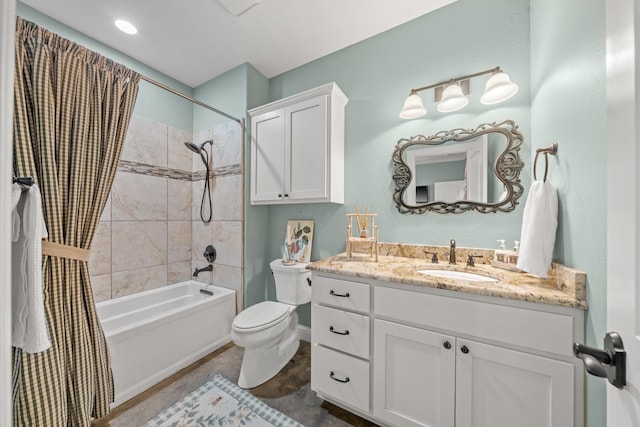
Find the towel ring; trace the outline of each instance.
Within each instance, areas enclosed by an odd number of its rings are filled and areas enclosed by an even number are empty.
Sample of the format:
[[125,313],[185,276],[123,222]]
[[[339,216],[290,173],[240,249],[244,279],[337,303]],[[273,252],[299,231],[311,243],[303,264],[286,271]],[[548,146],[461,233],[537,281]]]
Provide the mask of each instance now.
[[537,175],[536,173],[538,156],[542,153],[545,157],[545,166],[543,182],[546,182],[547,177],[548,173],[548,154],[556,155],[557,153],[558,145],[556,141],[554,143],[545,148],[540,148],[536,150],[536,155],[534,161],[533,170],[534,180],[537,180]]

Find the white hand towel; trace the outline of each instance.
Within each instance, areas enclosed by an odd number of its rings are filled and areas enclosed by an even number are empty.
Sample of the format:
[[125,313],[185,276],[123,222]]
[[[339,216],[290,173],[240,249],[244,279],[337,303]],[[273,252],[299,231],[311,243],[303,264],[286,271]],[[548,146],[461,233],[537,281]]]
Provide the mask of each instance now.
[[555,242],[558,217],[558,202],[557,191],[549,181],[535,181],[531,187],[527,199],[523,215],[520,252],[517,267],[522,270],[542,277],[546,277],[551,264]]
[[17,229],[12,242],[12,345],[22,348],[26,353],[35,353],[43,351],[51,346],[44,307],[44,294],[42,276],[42,262],[41,239],[48,236],[42,212],[40,191],[36,185],[32,185],[29,189],[24,191],[16,207],[17,212],[21,218],[21,224]]

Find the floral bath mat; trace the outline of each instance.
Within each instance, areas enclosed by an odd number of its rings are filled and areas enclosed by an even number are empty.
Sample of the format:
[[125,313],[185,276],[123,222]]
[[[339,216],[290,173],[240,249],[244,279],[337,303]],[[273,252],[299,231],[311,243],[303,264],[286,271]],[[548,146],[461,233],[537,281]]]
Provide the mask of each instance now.
[[304,426],[278,411],[270,407],[246,391],[217,374],[214,378],[146,423],[143,427],[200,427],[209,426],[232,427],[238,426],[257,427],[269,426],[304,427]]

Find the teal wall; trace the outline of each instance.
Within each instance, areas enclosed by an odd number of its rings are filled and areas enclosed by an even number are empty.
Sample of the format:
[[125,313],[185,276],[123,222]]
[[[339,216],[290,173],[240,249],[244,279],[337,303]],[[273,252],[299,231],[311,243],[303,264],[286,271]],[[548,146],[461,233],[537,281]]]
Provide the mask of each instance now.
[[[268,248],[270,244],[267,234],[270,226],[269,219],[269,206],[250,206],[250,199],[250,126],[247,122],[247,137],[245,143],[245,199],[245,210],[244,269],[245,291],[245,306],[250,306],[266,299],[268,284],[272,277],[268,268],[263,267],[270,262]],[[262,105],[268,102],[269,83],[267,78],[250,65],[247,69],[248,96],[247,101],[249,109]]]
[[[534,148],[545,146],[554,141],[560,143],[557,157],[551,158],[549,179],[558,190],[559,200],[559,222],[554,259],[587,273],[587,296],[589,307],[585,321],[586,344],[601,347],[606,328],[606,212],[605,201],[607,179],[606,156],[606,74],[605,51],[605,0],[577,1],[531,0],[531,81],[532,93],[531,118]],[[606,426],[606,381],[588,375],[586,407],[588,427]]]
[[[491,214],[471,212],[460,215],[446,215],[431,213],[423,215],[403,215],[398,212],[392,200],[393,188],[391,156],[398,140],[418,134],[430,135],[442,130],[474,127],[482,123],[514,119],[526,137],[521,156],[529,158],[530,137],[530,78],[529,1],[461,0],[423,17],[273,78],[269,80],[270,100],[275,100],[334,80],[350,99],[346,109],[345,151],[345,205],[307,204],[269,207],[269,258],[278,258],[287,219],[313,219],[315,223],[314,238],[311,259],[316,260],[345,251],[344,229],[347,213],[364,206],[377,213],[381,241],[445,245],[454,237],[460,246],[497,247],[496,239],[519,240],[524,197],[514,212]],[[471,81],[470,105],[456,113],[445,114],[436,112],[432,91],[426,91],[423,96],[428,113],[425,117],[410,121],[399,119],[398,114],[410,89],[492,68],[500,65],[520,87],[518,94],[508,101],[495,107],[484,106],[478,102],[487,78],[479,78]],[[301,324],[310,325],[309,305],[298,308]],[[521,176],[526,189],[530,185],[530,169],[528,164]],[[268,287],[268,298],[275,298],[271,281]],[[455,28],[455,37],[446,36]]]
[[[193,89],[193,94],[194,98],[230,115],[237,118],[241,118],[245,117],[247,108],[247,68],[251,66],[245,63],[228,71],[213,79]],[[228,122],[228,118],[204,108],[194,105],[193,121],[194,131],[197,132],[201,130],[213,128],[215,125]]]
[[[192,88],[169,77],[144,64],[81,33],[59,22],[20,2],[16,2],[17,15],[35,23],[61,36],[71,40],[85,47],[101,54],[136,71],[189,96],[192,96]],[[193,120],[193,107],[192,103],[153,85],[141,80],[139,87],[139,91],[135,106],[134,113],[188,132],[192,132]]]

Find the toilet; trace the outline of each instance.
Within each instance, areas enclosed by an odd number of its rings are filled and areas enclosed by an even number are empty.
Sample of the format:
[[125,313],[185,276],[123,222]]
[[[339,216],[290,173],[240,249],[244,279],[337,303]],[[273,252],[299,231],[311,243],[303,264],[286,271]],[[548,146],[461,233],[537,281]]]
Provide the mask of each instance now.
[[305,269],[308,263],[297,263],[293,265],[284,265],[281,259],[276,259],[269,264],[273,273],[276,287],[276,296],[277,302],[267,301],[256,304],[244,310],[236,316],[232,324],[231,338],[235,344],[245,349],[238,384],[242,388],[253,388],[267,381],[277,374],[291,359],[299,347],[297,306],[309,302],[311,298],[311,272]]

